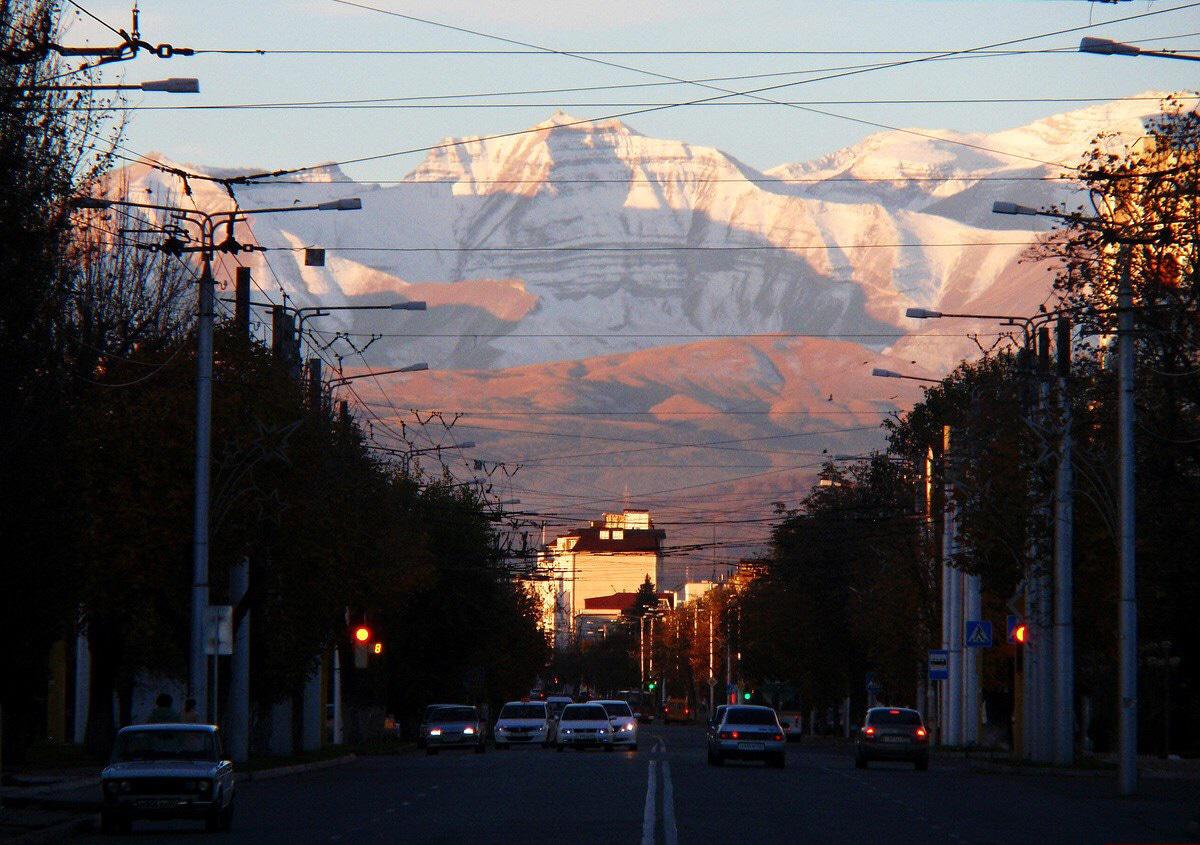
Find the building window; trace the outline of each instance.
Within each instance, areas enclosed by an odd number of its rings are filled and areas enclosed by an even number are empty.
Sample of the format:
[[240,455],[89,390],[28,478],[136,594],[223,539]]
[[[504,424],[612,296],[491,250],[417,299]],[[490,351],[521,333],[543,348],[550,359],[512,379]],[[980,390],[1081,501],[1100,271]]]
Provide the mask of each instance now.
[[624,536],[624,531],[619,529],[614,529],[611,533],[613,540],[622,540]]
[[600,538],[606,540],[610,538],[610,530],[600,530],[599,534]]

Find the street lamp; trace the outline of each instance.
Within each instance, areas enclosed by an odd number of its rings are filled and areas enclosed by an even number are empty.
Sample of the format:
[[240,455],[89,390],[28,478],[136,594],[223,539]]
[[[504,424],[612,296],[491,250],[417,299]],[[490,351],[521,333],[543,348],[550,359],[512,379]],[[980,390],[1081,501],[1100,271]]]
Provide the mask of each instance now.
[[1079,52],[1100,55],[1145,56],[1191,61],[1200,61],[1200,55],[1187,54],[1170,51],[1162,51],[1144,50],[1134,45],[1101,38],[1085,37],[1080,41]]
[[[116,207],[144,209],[163,212],[192,227],[199,239],[198,244],[172,236],[161,244],[140,246],[179,256],[192,253],[200,255],[202,267],[198,283],[197,364],[193,554],[189,667],[189,693],[198,703],[201,719],[207,719],[209,710],[206,656],[206,619],[209,600],[209,518],[211,446],[213,359],[213,331],[215,315],[215,280],[212,274],[212,262],[216,254],[255,251],[259,247],[240,243],[234,238],[235,224],[253,214],[357,209],[362,205],[357,198],[313,205],[256,209],[239,209],[209,214],[198,209],[87,196],[72,198],[70,203],[74,208],[100,210]],[[224,227],[225,239],[217,242],[217,230]]]
[[[1119,789],[1122,795],[1133,794],[1137,788],[1137,636],[1134,424],[1135,420],[1135,353],[1132,292],[1128,246],[1135,241],[1106,237],[1107,242],[1120,244],[1122,256],[1117,296],[1118,330],[1118,440],[1119,462],[1118,476],[1119,628]],[[993,205],[993,213],[1056,217],[1062,219],[1067,216],[1009,203],[998,202]],[[1132,54],[1116,48],[1130,46],[1109,42],[1108,54]],[[1162,54],[1179,59],[1176,54]],[[1101,52],[1099,48],[1086,52]]]
[[940,380],[903,374],[889,369],[879,368],[873,368],[871,375],[875,377],[901,379],[905,379],[938,384]]
[[178,94],[187,94],[200,93],[199,81],[195,78],[168,78],[166,79],[124,84],[85,84],[47,85],[17,86],[22,90],[34,92],[51,91],[116,91],[139,90],[146,92],[154,92]]
[[420,372],[429,370],[429,365],[425,362],[418,362],[401,368],[363,373],[344,376],[331,380],[327,385],[331,388],[340,386],[356,379],[402,373]]

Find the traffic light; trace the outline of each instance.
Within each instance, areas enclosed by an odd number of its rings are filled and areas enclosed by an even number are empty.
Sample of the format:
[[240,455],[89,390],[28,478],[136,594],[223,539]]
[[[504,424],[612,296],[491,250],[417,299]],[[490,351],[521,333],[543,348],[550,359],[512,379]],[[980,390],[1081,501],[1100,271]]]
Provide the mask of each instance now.
[[1013,635],[1013,641],[1018,644],[1023,644],[1026,642],[1027,632],[1027,627],[1025,623],[1022,623],[1014,628]]
[[1017,616],[1011,615],[1007,617],[1007,642],[1011,644],[1022,645],[1026,643],[1028,634],[1027,624]]
[[750,691],[745,691],[743,694],[743,700],[748,702],[751,698],[752,694]]
[[358,643],[367,643],[371,637],[371,631],[366,625],[358,625],[353,632],[353,638]]
[[650,681],[648,685],[648,689],[652,691],[656,688],[657,685],[655,681]]

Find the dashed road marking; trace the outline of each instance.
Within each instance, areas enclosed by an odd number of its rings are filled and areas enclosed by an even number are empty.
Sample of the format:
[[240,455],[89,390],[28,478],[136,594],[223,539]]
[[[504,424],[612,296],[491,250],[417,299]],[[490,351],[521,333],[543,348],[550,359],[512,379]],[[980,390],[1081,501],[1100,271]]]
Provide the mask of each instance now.
[[678,845],[678,833],[674,809],[674,802],[673,787],[670,775],[670,769],[668,760],[663,760],[662,766],[663,782],[663,820],[664,838],[666,845]]
[[657,784],[656,775],[657,761],[651,760],[648,765],[648,781],[643,814],[642,845],[655,845],[656,797]]

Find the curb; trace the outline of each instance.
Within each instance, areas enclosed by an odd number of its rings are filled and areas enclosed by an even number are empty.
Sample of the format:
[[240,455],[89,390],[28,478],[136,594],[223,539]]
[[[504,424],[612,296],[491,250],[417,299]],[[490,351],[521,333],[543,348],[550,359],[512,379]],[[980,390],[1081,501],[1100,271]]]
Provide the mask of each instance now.
[[64,841],[78,834],[91,830],[94,826],[94,819],[92,815],[87,816],[62,822],[12,838],[3,840],[6,845],[42,845],[48,843]]
[[235,782],[268,780],[345,764],[357,760],[357,755],[352,753],[339,757],[306,763],[254,771],[240,772],[235,775]]
[[[970,767],[973,771],[1030,776],[1042,775],[1047,776],[1087,778],[1087,777],[1102,778],[1115,777],[1118,772],[1114,769],[1088,769],[1053,767],[1033,767],[992,763],[981,761],[971,761]],[[1200,772],[1169,771],[1150,769],[1139,769],[1139,778],[1145,780],[1165,780],[1200,781]]]

